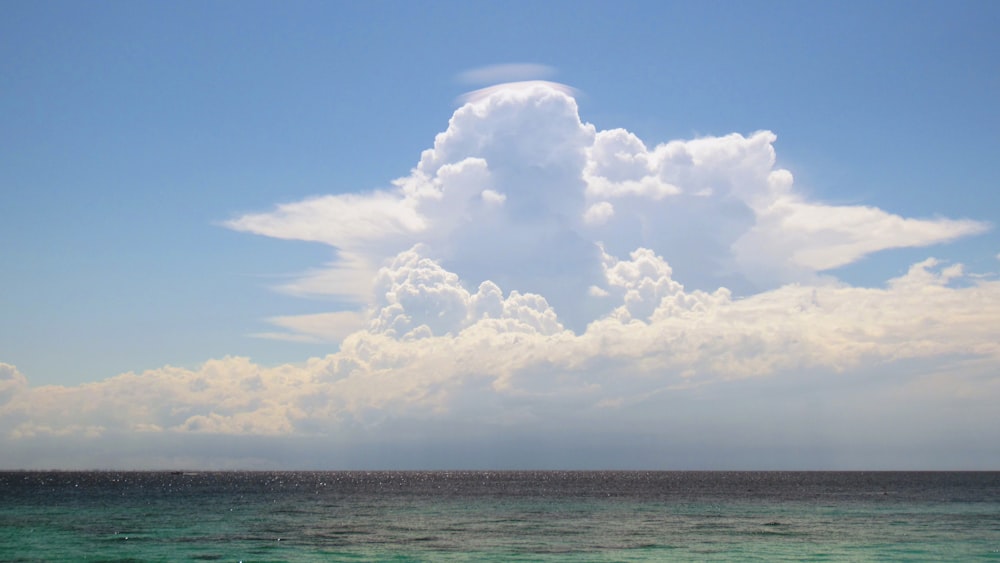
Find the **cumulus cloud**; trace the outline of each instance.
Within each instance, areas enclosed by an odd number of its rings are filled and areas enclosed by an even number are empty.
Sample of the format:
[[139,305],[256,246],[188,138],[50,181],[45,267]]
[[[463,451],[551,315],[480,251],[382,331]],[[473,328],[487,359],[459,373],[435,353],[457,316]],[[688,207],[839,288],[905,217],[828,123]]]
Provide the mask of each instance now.
[[[757,444],[762,452],[858,442],[869,452],[889,438],[914,456],[928,444],[959,444],[973,429],[1000,428],[994,404],[1000,396],[1000,347],[994,334],[1000,315],[1000,280],[965,273],[962,266],[928,258],[880,287],[854,287],[837,280],[829,271],[885,249],[931,245],[981,232],[989,226],[974,220],[905,218],[873,207],[833,205],[812,200],[796,189],[791,172],[775,167],[774,135],[766,131],[668,142],[651,147],[626,130],[600,131],[581,120],[572,95],[545,82],[494,88],[459,108],[412,170],[385,189],[309,199],[234,218],[226,224],[232,229],[283,239],[322,242],[334,248],[335,259],[283,288],[303,295],[332,294],[351,301],[351,310],[271,319],[281,330],[260,337],[341,342],[338,352],[293,365],[260,366],[245,358],[222,358],[193,369],[167,367],[75,387],[30,387],[14,366],[0,365],[0,441],[12,452],[41,440],[117,440],[140,435],[170,451],[175,436],[295,438],[310,448],[333,444],[328,462],[342,467],[379,461],[365,443],[403,452],[417,442],[441,460],[491,460],[494,450],[538,467],[527,452],[561,451],[553,463],[569,463],[588,447],[626,451],[633,464],[667,464],[672,455],[721,447]],[[757,290],[736,294],[726,280],[741,281]],[[206,439],[204,457],[221,443]],[[927,420],[942,424],[927,437]]]
[[425,254],[456,275],[468,290],[487,280],[507,289],[544,296],[565,326],[577,332],[611,310],[600,295],[609,289],[602,278],[607,255],[624,258],[641,246],[663,256],[687,283],[708,292],[723,286],[746,293],[794,282],[814,283],[818,275],[884,250],[937,244],[985,231],[990,225],[975,220],[905,218],[873,207],[833,205],[811,200],[795,187],[792,173],[776,166],[775,135],[768,131],[665,142],[651,147],[626,129],[599,130],[581,120],[571,90],[545,82],[518,82],[485,89],[458,110],[409,174],[394,181],[392,188],[360,193],[333,195],[280,205],[272,211],[243,215],[226,223],[234,229],[277,238],[321,242],[336,248],[337,260],[288,284],[282,289],[299,294],[331,294],[353,301],[356,308],[373,310],[383,295],[372,284],[380,268],[419,243]]
[[542,296],[514,291],[505,299],[500,288],[492,282],[484,280],[475,294],[470,293],[460,283],[457,275],[442,268],[439,264],[421,255],[416,247],[398,255],[391,265],[380,270],[376,279],[376,293],[381,296],[376,305],[377,310],[370,324],[370,332],[407,339],[456,334],[473,323],[489,319],[501,323],[506,329],[531,333],[552,334],[562,330],[555,313]]

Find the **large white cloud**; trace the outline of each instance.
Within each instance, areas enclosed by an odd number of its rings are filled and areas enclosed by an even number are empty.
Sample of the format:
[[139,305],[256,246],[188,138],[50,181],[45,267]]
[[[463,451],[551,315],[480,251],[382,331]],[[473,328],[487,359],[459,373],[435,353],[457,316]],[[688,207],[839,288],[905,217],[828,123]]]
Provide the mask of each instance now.
[[599,131],[581,120],[570,90],[546,82],[525,82],[491,88],[458,109],[410,174],[395,181],[392,189],[329,196],[281,205],[272,211],[241,216],[227,223],[231,228],[272,237],[323,242],[336,248],[339,256],[329,267],[308,273],[285,288],[298,293],[327,293],[352,298],[359,309],[371,307],[380,296],[370,290],[378,268],[415,244],[424,244],[426,253],[458,276],[469,288],[489,280],[507,289],[544,295],[567,326],[577,331],[609,310],[598,299],[605,253],[622,258],[641,246],[663,256],[687,283],[708,291],[724,285],[745,292],[775,288],[786,282],[815,282],[817,273],[847,265],[880,250],[936,244],[987,230],[987,223],[964,219],[908,219],[873,207],[832,205],[810,200],[796,189],[791,172],[775,167],[774,134],[766,131],[663,143],[651,148],[633,134],[621,129]]
[[[354,301],[355,309],[271,319],[283,332],[264,333],[263,337],[341,342],[339,352],[294,365],[260,366],[245,358],[214,359],[195,369],[164,368],[73,387],[31,387],[14,366],[0,365],[0,444],[13,456],[3,463],[38,465],[37,443],[56,448],[89,441],[119,453],[116,464],[281,465],[278,453],[258,459],[231,441],[242,436],[266,437],[275,452],[282,438],[300,444],[296,459],[343,467],[377,463],[416,467],[428,460],[407,447],[436,452],[436,463],[469,466],[497,459],[536,465],[551,450],[553,464],[583,463],[580,451],[624,451],[621,464],[587,458],[592,466],[669,464],[680,451],[712,466],[726,466],[711,450],[761,446],[745,463],[763,463],[797,447],[854,453],[832,465],[864,466],[863,452],[892,451],[917,464],[925,452],[995,443],[999,426],[1000,368],[1000,283],[990,276],[966,275],[960,265],[927,259],[881,287],[854,287],[819,274],[878,251],[944,242],[988,228],[971,220],[903,218],[873,207],[828,205],[797,192],[790,172],[775,168],[774,135],[768,132],[670,142],[651,148],[625,130],[600,131],[581,121],[569,91],[538,82],[491,89],[461,107],[411,172],[385,190],[308,199],[231,220],[233,229],[286,239],[324,242],[337,250],[332,264],[305,274],[285,289],[305,294],[334,294]],[[740,280],[762,289],[740,295],[724,287],[724,280]],[[157,444],[165,454],[135,460],[140,444]],[[185,448],[178,436],[205,438]],[[380,444],[404,457],[373,453]]]

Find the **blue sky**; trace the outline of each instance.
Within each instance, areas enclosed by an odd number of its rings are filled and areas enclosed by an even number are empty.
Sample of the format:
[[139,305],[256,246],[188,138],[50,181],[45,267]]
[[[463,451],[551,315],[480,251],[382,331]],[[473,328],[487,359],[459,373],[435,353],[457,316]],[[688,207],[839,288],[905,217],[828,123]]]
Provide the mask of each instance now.
[[[558,289],[585,279],[595,268],[645,264],[660,276],[656,291],[681,282],[690,301],[727,287],[734,301],[792,299],[789,288],[885,289],[938,274],[945,289],[977,291],[940,295],[940,308],[893,321],[892,327],[947,325],[957,302],[973,308],[952,331],[968,338],[931,352],[873,351],[888,329],[867,317],[822,317],[817,324],[858,323],[857,358],[827,362],[813,349],[794,361],[752,352],[740,365],[767,365],[745,376],[769,381],[754,388],[765,411],[772,406],[761,389],[775,385],[799,403],[851,404],[881,371],[912,382],[884,392],[903,396],[939,386],[987,398],[997,396],[994,286],[1000,265],[998,182],[1000,63],[1000,9],[992,2],[903,2],[531,3],[22,2],[5,5],[0,23],[0,261],[0,355],[13,390],[0,424],[25,464],[87,464],[85,458],[31,457],[46,444],[79,430],[97,439],[141,427],[179,441],[207,419],[220,423],[202,432],[256,435],[335,435],[346,415],[304,411],[299,424],[257,424],[270,415],[182,403],[158,406],[208,417],[170,425],[160,419],[89,421],[83,412],[61,422],[23,413],[39,402],[78,401],[85,383],[99,383],[114,393],[113,377],[130,372],[163,379],[166,366],[201,374],[210,360],[225,374],[241,370],[222,358],[244,358],[263,373],[288,365],[302,368],[336,353],[347,328],[366,330],[358,319],[306,316],[347,311],[373,317],[401,304],[378,294],[420,267],[471,303],[482,281],[495,281],[502,295],[540,293],[563,328],[584,339],[587,323],[612,315],[612,305],[573,305]],[[584,242],[561,249],[564,232],[549,224],[506,223],[476,232],[451,225],[448,212],[413,208],[431,226],[403,242],[339,231],[302,235],[303,215],[276,216],[276,206],[340,194],[391,193],[396,179],[413,178],[424,150],[438,150],[440,162],[421,164],[433,179],[447,159],[434,141],[459,115],[463,94],[486,85],[462,80],[462,72],[515,62],[544,66],[519,78],[547,80],[573,89],[517,90],[509,104],[551,128],[530,134],[553,139],[577,127],[528,110],[555,91],[552,112],[570,111],[596,132],[624,129],[652,152],[662,142],[741,137],[725,147],[776,155],[767,169],[791,171],[796,215],[768,216],[761,205],[716,191],[693,209],[637,203],[636,215],[652,225],[639,241],[626,226],[594,222],[603,209],[624,221],[633,196],[588,194],[589,224],[566,231],[604,247],[612,258],[583,267]],[[641,404],[630,416],[607,415],[607,437],[641,420],[667,426],[652,407],[663,388],[699,387],[711,409],[742,412],[723,368],[647,360],[666,353],[645,348],[624,367],[666,378],[651,388],[598,375],[609,358],[574,340],[585,361],[563,365],[553,358],[496,368],[490,393],[472,385],[425,408],[465,421],[455,401],[494,405],[497,415],[465,439],[409,442],[452,452],[460,441],[517,434],[498,420],[522,416],[550,428],[573,417],[555,414],[579,389],[552,384],[529,401],[503,384],[545,365],[595,378],[587,384],[607,390],[594,404]],[[332,286],[306,294],[286,289],[330,268],[350,244],[372,267],[350,270],[360,277],[396,263],[369,301]],[[363,424],[373,443],[385,442],[402,420],[427,420],[423,409],[358,387],[347,404],[364,402],[391,422]],[[502,182],[534,169],[517,159],[526,138],[514,137],[485,159],[497,201],[512,210],[518,199]],[[817,400],[816,393],[834,383],[780,386],[784,374],[805,369],[858,383]],[[155,460],[122,450],[119,464],[227,464],[179,445],[174,458]],[[892,431],[885,440],[913,446],[883,463],[921,465],[911,454],[929,445],[914,435]],[[574,281],[543,277],[538,240],[546,241]],[[480,124],[524,132],[528,123],[483,109]],[[966,378],[950,385],[912,367],[915,357]],[[678,178],[650,201],[672,201],[694,190]],[[761,425],[800,425],[802,413],[789,406]],[[929,398],[919,394],[898,408],[901,429]],[[430,326],[444,351],[466,326]],[[956,420],[931,401],[956,434],[992,418]],[[739,180],[742,168],[731,163],[697,173]],[[640,289],[607,278],[590,295]],[[706,423],[706,436],[723,436],[737,420]],[[781,230],[789,217],[824,229]],[[971,467],[1000,462],[971,453],[961,458]],[[835,298],[889,307],[868,294]],[[321,230],[343,219],[320,214],[313,218]],[[776,141],[751,143],[755,131],[773,131]],[[832,431],[830,453],[852,437]],[[456,155],[475,141],[454,133]],[[337,213],[366,215],[341,198]],[[891,236],[895,218],[915,222]],[[700,151],[729,150],[714,140]],[[844,452],[843,466],[865,462]],[[831,258],[836,243],[851,256]],[[223,425],[244,415],[254,424]],[[845,424],[831,414],[826,430]],[[366,344],[386,351],[396,343]],[[651,256],[629,253],[650,246]],[[956,441],[929,437],[930,445]]]

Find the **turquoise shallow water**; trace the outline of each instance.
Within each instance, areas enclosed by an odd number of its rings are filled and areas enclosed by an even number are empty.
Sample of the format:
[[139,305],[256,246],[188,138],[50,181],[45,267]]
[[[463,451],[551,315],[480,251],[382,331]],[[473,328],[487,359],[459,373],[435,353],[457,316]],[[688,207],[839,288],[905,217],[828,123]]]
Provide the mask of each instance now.
[[0,560],[277,561],[879,561],[1000,560],[1000,473],[608,472],[239,472],[184,474],[148,472],[0,472]]

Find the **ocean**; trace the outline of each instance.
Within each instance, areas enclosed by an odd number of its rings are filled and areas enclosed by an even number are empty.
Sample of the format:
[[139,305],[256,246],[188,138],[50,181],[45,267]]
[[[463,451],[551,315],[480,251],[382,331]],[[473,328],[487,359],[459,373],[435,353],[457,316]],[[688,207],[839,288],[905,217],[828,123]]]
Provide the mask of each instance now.
[[710,472],[564,471],[135,472],[0,472],[0,561],[776,561],[1000,561],[1000,472]]

